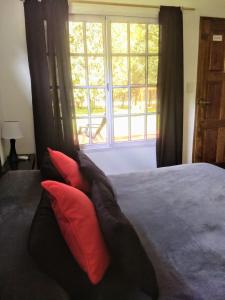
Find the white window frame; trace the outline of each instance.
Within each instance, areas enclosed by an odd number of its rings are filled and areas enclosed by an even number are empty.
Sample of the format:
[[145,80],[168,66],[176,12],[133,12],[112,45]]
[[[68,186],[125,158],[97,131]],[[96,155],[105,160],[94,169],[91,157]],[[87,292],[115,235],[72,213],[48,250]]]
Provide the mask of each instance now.
[[[86,150],[100,150],[114,148],[135,146],[148,145],[155,145],[156,140],[155,138],[147,139],[147,116],[156,113],[143,113],[135,114],[135,116],[145,116],[144,140],[131,140],[131,100],[130,93],[131,89],[129,63],[128,66],[128,85],[120,86],[113,86],[112,77],[112,56],[121,56],[128,57],[135,56],[146,57],[145,84],[132,85],[132,87],[145,87],[147,92],[147,88],[153,86],[148,84],[148,56],[157,56],[160,54],[148,54],[148,42],[147,44],[145,54],[134,53],[136,54],[130,54],[128,48],[128,53],[122,54],[111,54],[111,22],[143,24],[158,24],[158,18],[135,17],[129,16],[130,17],[122,16],[111,16],[75,14],[70,14],[70,21],[79,22],[98,22],[103,24],[103,41],[104,53],[105,81],[106,109],[106,116],[107,120],[106,129],[106,143],[90,143],[91,139],[89,137],[89,144],[80,144],[81,147]],[[127,115],[121,115],[117,114],[116,117],[128,117],[129,121],[128,132],[128,141],[113,141],[113,137],[114,133],[113,128],[114,121],[113,106],[113,87],[128,88],[129,94],[128,104],[129,110]],[[84,56],[87,61],[88,55],[83,53],[71,54],[74,56]],[[85,88],[89,89],[93,87],[87,84],[86,86],[76,86],[76,88]],[[85,70],[86,74],[86,81],[88,84],[88,65],[86,61],[87,69]],[[88,93],[88,109],[90,113],[90,94]],[[84,29],[84,48],[86,44],[86,33]],[[91,115],[88,113],[88,121],[91,125]],[[87,117],[78,116],[79,119],[87,119]],[[130,47],[129,38],[129,31],[128,34],[128,47]],[[91,54],[91,56],[103,56],[98,54]],[[94,86],[94,88],[103,88],[103,86]],[[145,34],[148,36],[148,29]]]

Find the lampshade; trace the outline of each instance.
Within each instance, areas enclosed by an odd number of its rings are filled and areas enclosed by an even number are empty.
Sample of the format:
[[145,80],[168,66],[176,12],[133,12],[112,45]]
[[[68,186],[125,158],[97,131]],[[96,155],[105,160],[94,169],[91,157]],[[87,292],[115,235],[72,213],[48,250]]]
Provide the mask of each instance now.
[[2,138],[5,139],[19,139],[23,137],[22,130],[21,132],[20,122],[16,121],[5,121],[4,123],[3,121],[2,132]]

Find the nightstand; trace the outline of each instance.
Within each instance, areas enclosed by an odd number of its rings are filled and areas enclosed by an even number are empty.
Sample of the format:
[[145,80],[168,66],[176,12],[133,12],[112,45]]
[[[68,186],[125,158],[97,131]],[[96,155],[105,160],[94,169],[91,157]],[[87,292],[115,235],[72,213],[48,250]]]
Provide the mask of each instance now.
[[[19,159],[17,163],[11,164],[9,163],[8,158],[6,161],[2,169],[3,174],[4,173],[11,170],[30,170],[35,169],[35,162],[36,164],[35,158],[35,154],[28,154],[28,159],[26,160]],[[23,155],[18,155],[21,156]]]

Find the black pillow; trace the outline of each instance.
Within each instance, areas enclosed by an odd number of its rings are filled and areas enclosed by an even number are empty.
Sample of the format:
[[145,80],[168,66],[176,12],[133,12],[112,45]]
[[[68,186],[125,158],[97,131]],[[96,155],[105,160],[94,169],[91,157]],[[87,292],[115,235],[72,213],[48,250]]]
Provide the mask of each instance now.
[[46,150],[44,154],[40,169],[40,173],[41,173],[42,180],[52,180],[61,182],[65,183],[64,179],[63,178],[59,173],[52,163],[48,151]]
[[81,151],[78,151],[78,161],[80,168],[81,173],[85,176],[85,177],[89,182],[91,186],[94,180],[101,182],[108,188],[113,195],[114,195],[114,191],[112,185],[107,177],[103,171],[98,167],[95,164],[88,156]]
[[91,195],[91,199],[94,205],[104,237],[110,251],[113,261],[119,264],[121,268],[126,275],[132,285],[143,290],[154,299],[158,299],[158,286],[154,269],[146,253],[143,248],[139,239],[133,227],[122,212],[113,195],[107,186],[102,181],[94,180],[92,184]]
[[68,293],[73,299],[91,299],[90,295],[91,295],[92,286],[86,274],[79,266],[70,252],[62,236],[57,222],[55,218],[54,213],[51,207],[51,201],[46,191],[44,191],[39,205],[32,223],[29,237],[28,246],[29,252],[41,269],[60,284]]
[[136,297],[137,292],[137,288],[131,285],[129,281],[126,277],[124,273],[119,269],[118,265],[114,264],[111,264],[103,279],[97,287],[93,296],[93,299],[100,300],[135,300],[140,299]]
[[22,270],[12,271],[12,274],[7,274],[7,280],[3,283],[0,294],[0,299],[3,300],[71,300],[71,299],[64,289],[58,285],[55,281],[51,279],[46,275],[41,272],[39,272],[34,269],[30,270],[25,268]]

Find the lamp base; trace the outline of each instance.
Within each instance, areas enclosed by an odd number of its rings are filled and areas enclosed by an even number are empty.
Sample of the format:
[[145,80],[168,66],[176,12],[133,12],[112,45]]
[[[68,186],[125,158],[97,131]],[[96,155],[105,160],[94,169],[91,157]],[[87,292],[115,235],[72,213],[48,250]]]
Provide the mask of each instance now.
[[11,145],[10,149],[9,158],[8,156],[9,162],[10,164],[14,164],[18,162],[18,158],[17,156],[16,149],[15,145],[16,141],[15,139],[10,139],[10,145]]

